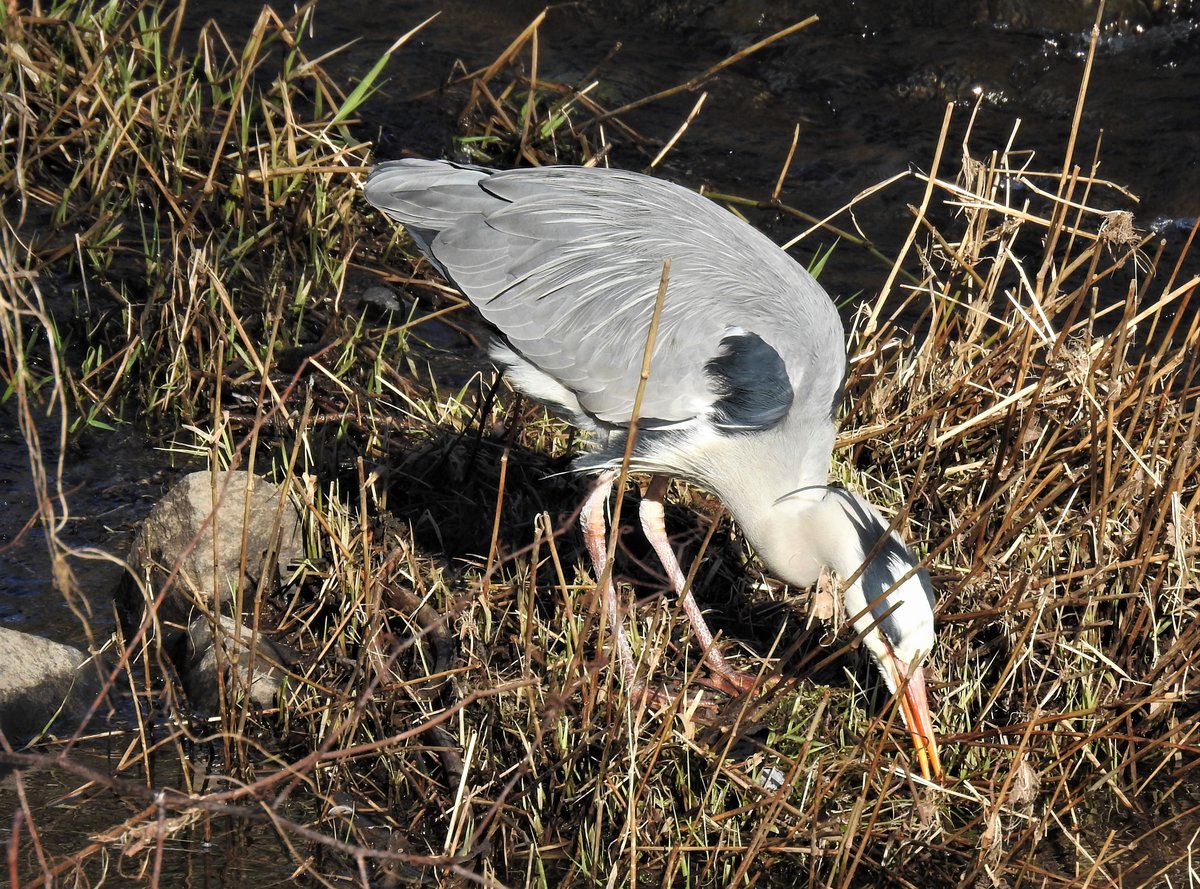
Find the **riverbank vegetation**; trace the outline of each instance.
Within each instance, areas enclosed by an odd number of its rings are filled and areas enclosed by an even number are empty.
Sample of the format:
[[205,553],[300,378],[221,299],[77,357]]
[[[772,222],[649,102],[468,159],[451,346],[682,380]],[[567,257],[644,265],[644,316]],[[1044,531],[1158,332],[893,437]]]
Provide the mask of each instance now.
[[[570,428],[497,383],[478,345],[485,332],[466,305],[358,195],[372,153],[357,115],[385,68],[342,86],[305,50],[306,10],[290,21],[266,8],[244,43],[212,25],[186,37],[181,12],[99,0],[2,14],[0,173],[0,371],[7,413],[19,421],[43,495],[37,522],[62,569],[55,588],[104,643],[110,624],[96,594],[71,583],[70,493],[59,489],[40,415],[57,417],[62,442],[137,423],[168,441],[175,461],[252,469],[289,486],[308,519],[308,565],[260,606],[265,629],[298,653],[277,710],[253,711],[233,694],[215,720],[194,719],[158,652],[109,642],[117,717],[101,767],[86,736],[0,754],[9,764],[55,769],[80,785],[60,806],[111,812],[106,831],[73,837],[22,791],[7,841],[12,885],[102,884],[108,860],[156,886],[216,824],[262,824],[278,842],[286,872],[314,885],[435,883],[496,885],[1149,886],[1190,867],[1189,842],[1200,821],[1194,778],[1200,710],[1189,683],[1200,643],[1197,535],[1200,323],[1188,250],[1135,228],[1123,190],[1101,178],[1094,137],[1075,124],[1067,146],[973,145],[967,108],[949,108],[935,158],[912,158],[920,189],[902,250],[885,264],[847,219],[810,220],[800,195],[709,195],[819,252],[830,279],[839,263],[878,263],[881,288],[846,310],[852,361],[835,472],[883,507],[921,547],[938,593],[939,647],[931,665],[931,706],[943,736],[944,786],[909,774],[904,731],[826,596],[782,588],[764,574],[709,495],[677,486],[669,520],[688,559],[703,555],[693,582],[736,660],[782,678],[740,701],[699,694],[686,626],[630,534],[619,557],[625,593],[643,595],[631,622],[646,673],[677,694],[665,708],[630,696],[608,664],[592,583],[574,527],[579,481],[563,474],[579,445]],[[449,81],[462,129],[447,150],[500,165],[607,161],[613,144],[635,145],[650,166],[673,133],[651,144],[581,85],[556,84],[535,71],[535,22],[496,63]]]

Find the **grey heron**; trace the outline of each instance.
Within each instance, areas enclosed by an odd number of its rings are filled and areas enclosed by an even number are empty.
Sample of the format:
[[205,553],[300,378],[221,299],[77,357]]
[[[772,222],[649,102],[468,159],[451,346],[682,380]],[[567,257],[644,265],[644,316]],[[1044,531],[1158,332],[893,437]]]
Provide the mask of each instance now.
[[[589,434],[593,447],[574,466],[597,476],[580,511],[584,537],[598,582],[606,576],[606,503],[624,456],[647,338],[665,258],[672,264],[639,413],[630,469],[651,475],[639,512],[643,529],[676,591],[718,685],[744,691],[754,679],[734,669],[719,652],[665,534],[663,504],[668,478],[679,477],[717,494],[769,570],[798,588],[812,585],[826,566],[843,578],[845,608],[891,692],[898,695],[923,774],[941,777],[941,767],[926,696],[923,665],[935,642],[930,578],[911,549],[863,497],[827,482],[835,436],[834,414],[842,396],[846,359],[843,325],[835,306],[813,277],[765,235],[695,192],[645,175],[603,168],[549,167],[500,171],[442,161],[407,159],[380,164],[367,176],[365,199],[406,228],[416,245],[442,276],[460,290],[497,332],[489,354],[519,390],[555,409]],[[629,680],[636,684],[634,659],[611,580],[600,590],[620,664]]]

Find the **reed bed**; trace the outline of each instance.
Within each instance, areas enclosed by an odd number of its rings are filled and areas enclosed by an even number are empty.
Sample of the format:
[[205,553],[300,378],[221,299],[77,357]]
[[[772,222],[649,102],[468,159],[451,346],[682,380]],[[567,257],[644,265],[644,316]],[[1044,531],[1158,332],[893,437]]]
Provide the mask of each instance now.
[[[931,700],[944,739],[945,785],[929,785],[907,771],[904,731],[826,596],[781,588],[763,574],[711,497],[677,487],[670,520],[688,557],[703,557],[695,582],[737,659],[783,678],[741,701],[698,694],[685,628],[634,539],[623,540],[619,568],[626,595],[642,595],[630,622],[645,671],[677,694],[671,706],[647,707],[613,676],[573,519],[580,487],[565,471],[578,445],[568,427],[495,383],[474,343],[483,332],[466,307],[356,195],[370,146],[355,139],[354,116],[384,68],[346,91],[303,48],[310,7],[286,22],[268,8],[242,48],[211,24],[185,49],[179,16],[151,5],[92,2],[4,15],[0,157],[2,376],[44,491],[39,521],[60,564],[75,556],[40,414],[57,418],[56,436],[102,436],[112,423],[152,423],[181,458],[266,472],[291,487],[310,524],[307,572],[260,604],[271,633],[300,652],[277,710],[255,711],[234,697],[215,722],[192,719],[166,665],[131,642],[114,647],[112,676],[133,702],[106,742],[125,751],[96,765],[85,735],[0,754],[0,762],[68,774],[79,786],[56,810],[36,805],[20,772],[7,844],[11,885],[104,884],[114,855],[124,875],[157,886],[186,845],[233,821],[274,834],[292,878],[317,885],[1152,886],[1187,879],[1200,809],[1195,790],[1197,706],[1189,681],[1200,644],[1197,527],[1200,333],[1189,250],[1135,229],[1122,192],[1077,157],[1078,124],[1066,149],[990,148],[943,134],[904,248],[851,320],[852,363],[835,471],[894,515],[924,550],[940,598]],[[536,72],[540,18],[492,65],[451,78],[465,121],[456,150],[509,162],[604,162],[615,144],[654,161],[660,150],[592,98],[589,84],[551,84]],[[766,197],[715,195],[735,212],[766,213],[798,235],[832,231],[837,219],[812,225],[781,189]],[[105,811],[112,821],[88,839],[55,829],[62,809]],[[56,585],[90,625],[108,626],[65,571]],[[823,263],[876,262],[876,247],[847,238]],[[399,312],[356,297],[379,283],[392,287]]]

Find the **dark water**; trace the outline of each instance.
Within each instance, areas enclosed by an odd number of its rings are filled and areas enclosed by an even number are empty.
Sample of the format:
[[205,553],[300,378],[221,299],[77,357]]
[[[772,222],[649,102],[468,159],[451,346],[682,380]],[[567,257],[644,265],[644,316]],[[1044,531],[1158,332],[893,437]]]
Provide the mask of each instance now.
[[[797,2],[714,4],[610,2],[553,6],[539,32],[539,78],[575,85],[590,75],[601,83],[594,94],[610,109],[685,81],[771,32],[817,12],[822,21],[733,66],[703,88],[709,95],[703,111],[659,170],[669,178],[757,198],[768,196],[782,168],[796,124],[801,128],[797,151],[781,198],[818,217],[832,212],[869,187],[912,166],[928,171],[947,103],[956,107],[941,173],[952,178],[961,160],[961,140],[973,108],[979,104],[969,147],[977,159],[1004,148],[1017,128],[1014,146],[1036,152],[1040,170],[1060,165],[1073,117],[1093,20],[1090,3],[1044,2]],[[1180,241],[1200,207],[1200,29],[1186,3],[1153,15],[1147,3],[1112,1],[1097,52],[1074,160],[1086,169],[1102,140],[1100,174],[1126,188],[1136,200],[1112,193],[1112,209],[1131,209],[1137,225]],[[453,155],[451,138],[461,99],[438,94],[457,60],[473,71],[488,64],[546,7],[522,0],[491,3],[348,0],[316,8],[312,48],[324,50],[350,44],[328,64],[344,83],[361,75],[401,35],[437,11],[441,14],[396,54],[386,70],[387,82],[363,109],[361,134],[377,143],[376,157]],[[910,179],[859,207],[855,219],[866,236],[887,252],[896,248],[912,221],[906,206],[919,200],[921,185]],[[673,134],[699,97],[697,90],[636,110],[623,118],[649,139],[661,144]],[[829,265],[825,282],[835,294],[872,293],[887,273],[876,264],[853,255]],[[194,21],[211,16],[235,34],[248,28],[256,12],[248,6],[212,0],[190,4]],[[658,148],[625,145],[617,145],[610,162],[634,169],[645,166]],[[802,229],[764,217],[754,220],[783,241]],[[831,236],[816,234],[797,250],[801,257],[831,243]]]
[[[175,473],[164,453],[146,436],[128,427],[116,432],[97,431],[69,436],[65,452],[60,452],[60,429],[54,417],[35,417],[36,450],[50,482],[47,491],[39,491],[31,467],[31,455],[12,399],[0,407],[0,625],[86,648],[92,635],[101,643],[110,633],[114,623],[109,593],[119,576],[120,566],[105,554],[125,555],[137,524],[163,492],[164,479]],[[56,536],[71,578],[61,586],[72,593],[64,596],[55,585],[50,536]],[[54,480],[60,456],[62,469],[61,486]]]
[[[254,886],[258,889],[295,886],[296,864],[269,825],[242,819],[202,816],[171,830],[162,843],[158,885],[196,889]],[[128,807],[129,794],[122,800],[102,787],[91,785],[81,775],[55,767],[25,771],[21,777],[25,797],[34,816],[40,841],[52,854],[63,850],[78,851],[87,844],[86,837],[110,833],[131,811]],[[156,848],[153,834],[125,835],[126,846],[140,849],[129,856],[122,855],[122,846],[114,844],[90,854],[80,870],[82,877],[104,887],[149,886],[154,857],[143,850]],[[136,766],[122,762],[126,740],[118,735],[106,751],[103,742],[92,742],[72,753],[73,762],[102,775],[119,774],[122,781],[179,788],[186,784],[178,769],[178,762],[171,755],[155,758],[156,769],[148,780]],[[0,811],[5,812],[4,839],[18,805],[14,777],[8,776],[0,785]],[[22,850],[28,850],[28,823],[22,825]],[[288,811],[285,817],[304,819],[312,813]],[[77,885],[65,882],[51,885]]]
[[[961,157],[960,138],[973,107],[980,105],[970,149],[977,158],[1004,147],[1019,122],[1015,145],[1036,152],[1042,168],[1053,168],[1064,150],[1088,47],[1087,16],[1054,5],[886,3],[873,2],[689,7],[675,4],[580,3],[552,8],[540,32],[540,77],[577,84],[620,42],[620,51],[597,71],[598,94],[610,108],[682,82],[770,31],[818,10],[823,22],[734,67],[709,84],[706,107],[661,169],[666,177],[758,198],[768,196],[784,161],[795,125],[800,125],[799,146],[782,195],[784,201],[816,215],[832,212],[864,189],[912,166],[928,169],[947,102],[956,106],[943,172],[952,176]],[[1100,44],[1075,158],[1087,164],[1103,134],[1101,174],[1127,187],[1137,201],[1113,194],[1112,207],[1133,209],[1137,223],[1178,242],[1200,206],[1200,30],[1191,16],[1144,14],[1109,26]],[[356,41],[327,64],[343,84],[363,74],[399,35],[439,9],[442,14],[391,61],[384,86],[363,108],[360,134],[378,142],[378,157],[451,154],[457,105],[440,90],[457,59],[473,70],[488,63],[544,8],[541,2],[389,2],[350,0],[317,8],[312,53]],[[0,405],[0,623],[82,646],[88,634],[51,583],[45,536],[39,524],[25,445],[9,408]],[[94,433],[67,450],[65,479],[70,518],[59,533],[74,546],[125,552],[130,530],[164,488],[170,461],[137,435]],[[874,199],[855,215],[864,233],[886,253],[898,243],[912,220],[905,207],[919,199],[919,184],[907,181]],[[112,625],[105,598],[118,568],[101,560],[80,557],[70,560],[91,613],[88,623],[103,636]],[[221,868],[234,867],[232,886],[243,881],[239,854],[199,843],[175,870],[187,885],[221,885]],[[674,132],[698,97],[694,92],[633,112],[626,119],[650,140],[662,142]],[[838,254],[823,279],[834,293],[871,292],[884,278],[880,267],[849,251]],[[236,42],[258,14],[254,4],[194,2],[188,6],[194,25],[212,15]],[[614,165],[643,168],[654,150],[625,144],[614,150]],[[758,220],[780,241],[798,232],[799,226],[765,217]],[[798,250],[802,257],[830,240],[818,234]]]
[[[576,85],[597,66],[598,93],[610,108],[686,81],[746,44],[817,11],[821,22],[734,66],[709,85],[706,105],[660,171],[671,178],[755,197],[767,197],[781,169],[796,125],[801,139],[781,198],[819,217],[834,211],[865,189],[912,166],[928,170],[947,103],[956,107],[941,173],[951,178],[960,165],[962,136],[975,105],[979,105],[970,146],[976,158],[1004,148],[1019,125],[1014,145],[1036,153],[1041,170],[1060,166],[1070,130],[1090,36],[1090,4],[990,4],[993,15],[980,15],[978,3],[816,3],[758,4],[575,4],[551,9],[539,33],[539,77]],[[1134,14],[1143,5],[1111,2],[1109,22],[1098,47],[1074,160],[1087,167],[1102,140],[1100,174],[1127,188],[1137,201],[1112,193],[1112,208],[1133,209],[1138,227],[1159,229],[1177,241],[1200,209],[1200,28],[1185,16]],[[366,108],[364,133],[378,142],[377,156],[446,155],[456,104],[420,95],[437,89],[457,58],[471,70],[487,64],[543,8],[539,3],[396,2],[385,6],[355,0],[317,9],[316,35],[331,45],[358,40],[334,65],[351,76],[362,71],[400,34],[439,8],[443,12],[389,64],[387,84]],[[855,214],[864,234],[888,252],[897,246],[912,220],[906,206],[919,200],[920,184],[910,179],[866,203]],[[656,143],[668,139],[689,112],[699,93],[687,93],[628,114],[628,121]],[[886,271],[852,253],[828,267],[827,285],[837,293],[873,292]],[[617,147],[612,163],[634,168],[646,165],[655,148]],[[771,218],[758,218],[781,241],[801,230],[796,223],[775,227]],[[832,238],[815,234],[799,252],[813,252]],[[618,42],[621,48],[607,64],[602,61]]]

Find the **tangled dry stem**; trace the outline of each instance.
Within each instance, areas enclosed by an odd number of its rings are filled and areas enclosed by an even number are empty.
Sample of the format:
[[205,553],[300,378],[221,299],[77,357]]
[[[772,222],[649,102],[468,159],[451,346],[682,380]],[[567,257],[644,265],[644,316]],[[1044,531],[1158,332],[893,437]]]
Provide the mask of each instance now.
[[[356,189],[366,150],[349,127],[366,90],[343,92],[302,47],[303,24],[265,11],[241,52],[210,24],[194,53],[181,51],[178,13],[95,2],[7,18],[0,74],[4,379],[18,407],[43,495],[39,518],[60,561],[76,556],[62,528],[66,508],[32,414],[50,404],[73,434],[97,434],[145,404],[182,452],[218,465],[264,466],[292,487],[311,524],[304,580],[260,603],[272,631],[301,652],[277,712],[253,713],[235,697],[218,723],[198,725],[152,671],[113,672],[139,705],[125,755],[108,770],[88,766],[85,739],[4,758],[15,765],[51,764],[84,782],[74,806],[108,789],[136,808],[94,841],[47,848],[38,837],[49,815],[22,794],[8,844],[13,885],[55,885],[119,848],[157,884],[167,842],[229,818],[268,825],[310,882],[446,880],[490,885],[651,884],[740,885],[1149,885],[1183,859],[1144,851],[1196,818],[1191,792],[1197,713],[1189,679],[1200,641],[1197,601],[1197,317],[1187,244],[1174,254],[1135,226],[1097,169],[1008,147],[981,155],[944,135],[905,249],[880,297],[858,308],[837,473],[890,510],[910,538],[923,542],[941,600],[932,699],[945,740],[946,786],[927,786],[908,774],[894,708],[864,693],[843,627],[826,625],[761,576],[716,505],[699,492],[677,490],[675,519],[697,561],[696,588],[731,613],[730,632],[790,680],[712,714],[698,707],[679,620],[663,597],[638,607],[632,626],[645,671],[669,676],[678,698],[658,711],[627,695],[607,665],[600,620],[571,524],[577,489],[560,474],[573,447],[570,429],[479,376],[464,376],[424,340],[449,329],[465,343],[476,331],[461,300],[428,276],[398,232],[363,212]],[[540,18],[494,64],[461,79],[465,148],[520,162],[603,161],[613,140],[641,146],[642,137],[590,98],[589,84],[551,84],[535,70]],[[345,293],[373,279],[404,289],[406,317],[396,322],[350,306]],[[217,748],[227,788],[191,779],[190,759]],[[182,766],[177,790],[149,792],[151,762],[177,757]],[[630,542],[620,559],[641,591],[661,587]],[[777,193],[758,205],[808,225]],[[838,263],[880,252],[863,242],[833,256]],[[58,584],[70,603],[87,602],[64,570]],[[125,661],[154,666],[154,656],[136,649]]]

